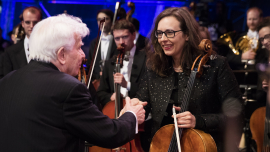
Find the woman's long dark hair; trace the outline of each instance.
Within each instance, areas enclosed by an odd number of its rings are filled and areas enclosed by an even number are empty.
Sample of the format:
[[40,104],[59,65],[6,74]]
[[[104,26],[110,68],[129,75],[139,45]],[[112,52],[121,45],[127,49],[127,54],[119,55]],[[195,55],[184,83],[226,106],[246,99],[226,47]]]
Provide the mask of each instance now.
[[150,37],[150,40],[146,48],[147,50],[147,67],[157,73],[160,77],[165,77],[169,75],[172,68],[173,60],[171,56],[167,56],[164,52],[156,37],[155,36],[155,32],[161,19],[171,16],[175,17],[180,23],[180,29],[184,31],[182,32],[189,37],[189,40],[185,42],[181,56],[180,61],[179,61],[181,66],[185,72],[190,72],[190,69],[193,63],[193,62],[198,55],[203,54],[203,53],[202,49],[201,51],[198,46],[201,40],[200,36],[199,35],[199,27],[193,16],[187,11],[183,9],[175,7],[171,8],[169,8],[160,13],[157,17],[153,26]]

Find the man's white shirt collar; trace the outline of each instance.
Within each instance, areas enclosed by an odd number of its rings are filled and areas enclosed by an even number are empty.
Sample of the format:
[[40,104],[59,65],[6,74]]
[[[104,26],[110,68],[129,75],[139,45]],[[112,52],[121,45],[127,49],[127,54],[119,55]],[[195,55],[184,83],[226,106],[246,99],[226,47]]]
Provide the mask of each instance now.
[[30,55],[29,46],[29,39],[26,35],[24,41],[24,48],[27,61],[29,64],[30,60],[29,55]]

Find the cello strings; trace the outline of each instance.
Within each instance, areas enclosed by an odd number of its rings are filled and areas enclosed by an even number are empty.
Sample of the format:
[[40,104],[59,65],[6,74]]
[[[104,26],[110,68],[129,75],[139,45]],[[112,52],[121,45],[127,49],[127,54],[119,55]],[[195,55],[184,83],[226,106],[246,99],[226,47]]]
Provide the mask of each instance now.
[[[187,87],[185,91],[183,101],[181,107],[180,113],[186,111],[188,107],[188,103],[190,96],[193,86],[194,82],[197,72],[198,71],[191,71],[190,77],[188,81]],[[174,131],[170,144],[168,151],[169,152],[175,152],[177,150],[178,152],[177,148],[176,135],[175,131]],[[181,140],[181,137],[183,129],[181,128],[179,128],[179,136]]]

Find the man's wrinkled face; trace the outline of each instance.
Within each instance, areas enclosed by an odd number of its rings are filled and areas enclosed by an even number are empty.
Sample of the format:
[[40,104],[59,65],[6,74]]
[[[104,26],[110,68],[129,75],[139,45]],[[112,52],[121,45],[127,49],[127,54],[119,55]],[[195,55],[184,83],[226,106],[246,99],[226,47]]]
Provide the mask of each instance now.
[[62,72],[64,72],[68,74],[73,76],[77,76],[81,66],[83,58],[85,58],[85,55],[81,47],[83,44],[81,37],[75,37],[76,39],[75,45],[73,46],[72,50],[65,50],[66,60],[66,70]]

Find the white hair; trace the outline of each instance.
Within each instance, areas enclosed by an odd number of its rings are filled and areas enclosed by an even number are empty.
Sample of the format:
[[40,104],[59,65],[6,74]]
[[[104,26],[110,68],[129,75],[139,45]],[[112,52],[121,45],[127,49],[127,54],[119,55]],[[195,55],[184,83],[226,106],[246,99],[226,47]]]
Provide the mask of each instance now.
[[75,44],[76,40],[75,39],[75,35],[82,37],[82,38],[89,34],[89,30],[86,25],[86,24],[81,21],[82,20],[77,17],[71,16],[72,15],[61,14],[61,15],[50,17],[43,20],[36,24],[31,34],[29,44],[29,48],[30,54],[29,58],[35,60],[49,62],[53,60],[54,62],[57,58],[57,52],[62,46],[66,50],[71,50]]

